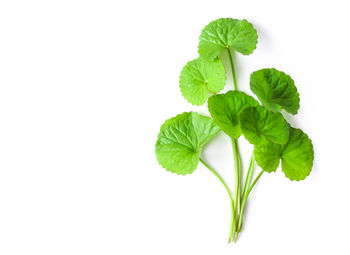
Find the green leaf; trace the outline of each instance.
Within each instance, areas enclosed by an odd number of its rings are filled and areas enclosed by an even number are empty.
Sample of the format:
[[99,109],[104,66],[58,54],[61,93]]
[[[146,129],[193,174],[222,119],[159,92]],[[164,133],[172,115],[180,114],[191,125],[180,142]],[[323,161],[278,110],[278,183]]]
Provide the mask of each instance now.
[[213,93],[217,93],[224,88],[226,79],[225,70],[221,60],[219,59],[211,62],[200,58],[194,60],[187,63],[184,67],[181,72],[180,79],[180,87],[182,94],[186,100],[192,104],[197,105],[201,105],[206,102],[209,92]]
[[269,142],[259,146],[255,146],[254,151],[255,158],[257,163],[264,171],[269,172],[276,171],[281,159],[282,161],[282,170],[285,174],[288,179],[293,180],[302,180],[306,178],[310,173],[312,169],[314,155],[312,143],[311,141],[305,133],[299,129],[294,128],[290,127],[290,137],[288,143],[284,145],[280,145]]
[[183,175],[192,173],[197,167],[201,151],[204,145],[220,131],[220,129],[211,118],[200,115],[194,112],[186,112],[166,120],[161,127],[156,144],[156,156],[159,164],[167,170],[175,173]]
[[213,60],[217,58],[222,50],[232,48],[237,51],[244,55],[248,55],[252,53],[256,47],[257,41],[257,33],[252,24],[245,20],[240,20],[229,18],[222,18],[214,21],[208,24],[202,31],[199,40],[198,51],[200,56],[208,60]]
[[247,140],[252,144],[257,145],[263,144],[267,141],[271,141],[275,143],[281,144],[285,144],[288,140],[289,136],[289,124],[285,120],[281,113],[277,113],[266,110],[264,107],[260,106],[245,108],[240,115],[239,120],[240,125],[242,132]]
[[242,134],[238,121],[240,113],[246,108],[252,106],[258,106],[259,104],[254,98],[248,95],[243,92],[237,91],[230,91],[225,94],[221,94],[215,95],[210,97],[208,101],[208,108],[211,115],[213,119],[223,131],[231,137],[237,138]]
[[302,130],[293,128],[291,130],[289,142],[285,146],[281,156],[282,162],[282,170],[285,174],[288,179],[292,180],[296,180],[296,181],[305,179],[310,173],[312,169],[313,164],[314,154],[312,142],[308,137]]
[[283,145],[277,144],[270,142],[266,142],[266,143],[260,146],[254,146],[254,153],[255,159],[257,163],[264,171],[268,172],[272,172],[276,171],[277,167],[279,166],[281,153],[283,148]]
[[256,95],[264,106],[269,110],[273,111],[278,112],[283,109],[290,113],[295,114],[298,112],[299,106],[299,95],[293,81],[291,77],[283,72],[277,70],[273,68],[268,69],[262,69],[252,73],[250,77],[250,88]]

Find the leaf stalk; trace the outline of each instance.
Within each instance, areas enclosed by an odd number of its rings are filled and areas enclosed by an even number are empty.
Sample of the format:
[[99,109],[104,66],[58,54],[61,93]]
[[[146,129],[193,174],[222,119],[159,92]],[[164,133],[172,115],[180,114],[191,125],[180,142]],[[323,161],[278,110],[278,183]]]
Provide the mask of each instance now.
[[231,205],[231,224],[229,238],[228,242],[231,242],[233,239],[234,241],[234,234],[236,231],[236,220],[235,203],[230,190],[228,186],[224,180],[222,178],[216,171],[200,158],[200,162],[212,173],[215,175],[222,184],[226,190],[229,196],[230,201]]
[[227,50],[229,57],[231,67],[233,82],[235,91],[236,90],[238,90],[237,85],[236,77],[235,72],[234,64],[233,59],[231,52],[229,48],[227,48]]

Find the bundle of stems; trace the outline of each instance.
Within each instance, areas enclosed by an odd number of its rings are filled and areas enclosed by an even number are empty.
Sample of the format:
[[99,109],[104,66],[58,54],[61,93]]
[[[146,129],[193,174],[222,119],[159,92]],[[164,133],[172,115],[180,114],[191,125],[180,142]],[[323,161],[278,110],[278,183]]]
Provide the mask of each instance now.
[[[227,191],[230,200],[231,206],[231,221],[229,237],[228,242],[236,242],[240,232],[242,231],[243,220],[245,207],[249,196],[253,188],[257,182],[260,178],[264,171],[262,170],[255,178],[253,182],[253,180],[255,165],[254,152],[252,154],[249,166],[247,170],[246,176],[243,183],[242,172],[242,167],[241,158],[239,150],[238,139],[234,138],[231,138],[232,147],[233,153],[234,165],[235,181],[234,192],[232,193],[230,189],[226,183],[221,177],[214,169],[201,159],[200,158],[200,162],[210,170],[219,180],[223,185]],[[227,48],[232,74],[234,90],[238,90],[233,59],[232,54],[229,48]]]

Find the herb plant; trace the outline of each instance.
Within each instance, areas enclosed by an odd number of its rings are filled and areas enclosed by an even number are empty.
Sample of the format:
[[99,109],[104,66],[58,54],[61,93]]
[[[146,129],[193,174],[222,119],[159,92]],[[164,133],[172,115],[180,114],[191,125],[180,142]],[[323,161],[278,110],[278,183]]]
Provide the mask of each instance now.
[[[250,77],[250,88],[260,102],[243,92],[237,90],[237,84],[232,53],[236,52],[246,55],[251,54],[256,47],[258,37],[255,28],[246,20],[240,20],[228,18],[222,18],[209,23],[201,32],[198,48],[199,57],[187,63],[182,70],[180,76],[180,89],[183,96],[188,102],[194,105],[202,105],[208,100],[208,109],[212,118],[204,116],[194,112],[185,112],[165,121],[160,130],[156,144],[156,156],[160,165],[170,172],[182,175],[190,174],[195,170],[200,162],[219,179],[228,193],[232,211],[229,238],[229,242],[236,241],[242,229],[244,211],[247,200],[253,188],[264,172],[275,172],[281,163],[281,168],[287,178],[297,181],[305,179],[310,173],[313,165],[313,149],[312,142],[302,130],[292,127],[285,119],[281,111],[295,115],[299,108],[299,95],[291,77],[285,73],[272,68],[262,69],[252,73]],[[222,130],[229,136],[232,142],[235,177],[235,184],[233,194],[224,180],[220,176],[201,156],[202,148]],[[241,159],[237,140],[243,135],[254,147],[249,166],[243,182]],[[224,88],[226,81],[225,69],[220,56],[228,53],[233,81],[234,89],[224,94],[217,94]],[[262,169],[254,178],[255,163]]]

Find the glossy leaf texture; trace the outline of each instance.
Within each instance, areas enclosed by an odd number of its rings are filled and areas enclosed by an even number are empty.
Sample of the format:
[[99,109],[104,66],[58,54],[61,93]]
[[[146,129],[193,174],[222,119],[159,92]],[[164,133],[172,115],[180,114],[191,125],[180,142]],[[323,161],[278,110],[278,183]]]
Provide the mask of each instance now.
[[220,92],[224,88],[226,79],[225,70],[221,60],[219,59],[212,61],[208,61],[202,58],[198,58],[194,60],[187,63],[182,70],[180,76],[180,89],[182,94],[187,101],[194,105],[201,105],[206,102],[210,92],[214,94]]
[[239,125],[239,115],[245,108],[253,106],[258,106],[259,104],[254,98],[248,95],[243,92],[237,91],[230,91],[225,94],[221,94],[215,95],[210,97],[208,101],[208,108],[211,115],[213,119],[224,132],[228,135],[233,138],[238,138],[242,133],[241,129]]
[[269,110],[273,111],[278,112],[283,109],[292,114],[297,114],[299,107],[299,95],[295,86],[294,82],[290,76],[281,71],[279,71],[273,68],[267,69],[262,69],[252,73],[250,77],[250,88],[254,94],[258,97],[262,104]]
[[248,55],[252,53],[255,49],[257,44],[257,40],[258,36],[256,31],[251,23],[244,19],[240,20],[229,18],[222,18],[214,21],[208,24],[202,31],[199,40],[198,51],[201,57],[209,60],[213,60],[218,57],[222,50],[226,49],[231,48],[239,52],[244,55]]
[[284,144],[288,141],[289,135],[289,125],[284,118],[281,113],[276,113],[268,110],[261,106],[256,106],[254,107],[249,107],[243,110],[239,118],[239,122],[242,132],[247,140],[252,144],[257,145],[263,144],[268,141],[280,144]]
[[294,128],[290,128],[290,138],[287,144],[281,145],[271,143],[266,143],[260,146],[255,146],[254,151],[256,161],[259,166],[265,171],[270,172],[275,171],[279,165],[281,159],[282,162],[282,170],[285,174],[285,176],[291,180],[295,180],[297,181],[305,179],[310,173],[312,169],[313,164],[314,154],[312,142],[308,137],[302,130]]
[[275,172],[278,167],[280,163],[280,158],[283,147],[281,144],[277,144],[268,141],[263,144],[259,146],[254,146],[254,153],[255,159],[257,163],[264,171],[269,172]]
[[220,129],[211,118],[199,114],[194,112],[185,112],[167,120],[164,123],[161,127],[156,144],[156,156],[160,165],[168,171],[183,175],[192,173],[197,168],[201,151],[205,144],[218,133]]
[[313,164],[314,154],[312,142],[306,134],[302,130],[293,128],[291,130],[290,139],[288,143],[285,147],[282,153],[281,160],[282,158],[282,170],[285,174],[290,180],[302,180],[306,178],[310,173],[312,169]]

